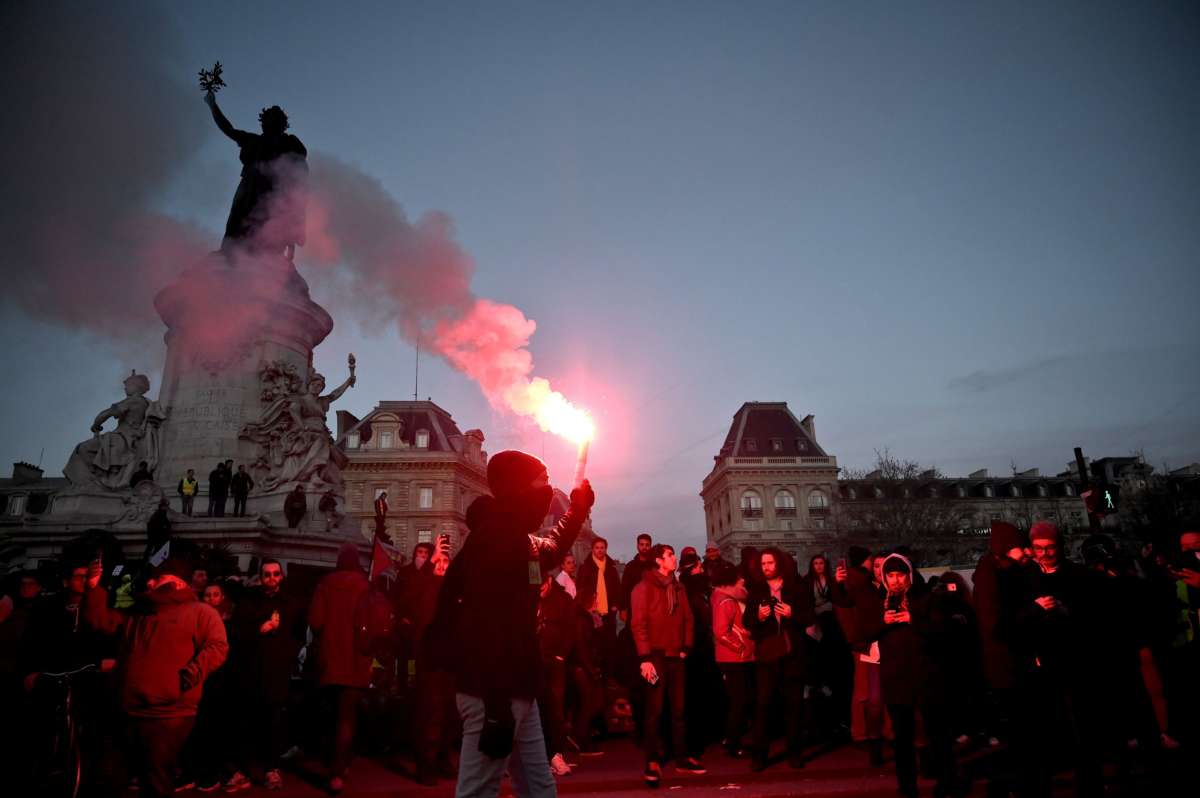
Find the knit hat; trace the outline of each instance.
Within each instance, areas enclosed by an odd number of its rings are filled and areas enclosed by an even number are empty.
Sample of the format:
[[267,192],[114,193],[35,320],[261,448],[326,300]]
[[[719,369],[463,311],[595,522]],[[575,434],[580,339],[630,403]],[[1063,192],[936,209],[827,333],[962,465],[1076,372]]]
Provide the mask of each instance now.
[[156,567],[153,572],[154,577],[158,578],[168,575],[176,576],[183,581],[190,583],[192,578],[194,569],[191,563],[186,559],[176,556],[169,557]]
[[1023,534],[1015,525],[1002,521],[992,521],[991,526],[991,536],[989,546],[991,553],[999,557],[1003,556],[1013,548],[1024,548],[1027,544]]
[[1042,540],[1048,540],[1057,543],[1059,540],[1059,532],[1056,526],[1050,521],[1042,520],[1035,523],[1030,530],[1029,538],[1031,541]]
[[857,566],[865,561],[870,555],[869,550],[861,546],[853,545],[848,548],[848,561],[851,566]]
[[487,470],[488,480],[492,495],[498,499],[510,498],[528,490],[531,483],[547,470],[545,463],[535,456],[517,450],[506,450],[489,457]]
[[695,548],[690,546],[684,548],[679,561],[680,569],[685,572],[688,571],[700,562],[700,558]]

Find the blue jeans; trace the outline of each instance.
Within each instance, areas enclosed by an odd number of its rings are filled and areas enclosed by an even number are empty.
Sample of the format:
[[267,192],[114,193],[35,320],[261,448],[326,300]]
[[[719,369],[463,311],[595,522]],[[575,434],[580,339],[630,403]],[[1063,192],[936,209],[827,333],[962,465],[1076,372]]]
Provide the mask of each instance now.
[[502,778],[506,768],[512,779],[514,791],[519,798],[555,798],[556,784],[547,759],[537,702],[532,699],[515,698],[510,702],[515,725],[513,752],[507,760],[491,758],[479,751],[478,746],[485,719],[484,702],[482,698],[457,692],[456,703],[463,725],[463,738],[455,798],[494,798],[499,795]]

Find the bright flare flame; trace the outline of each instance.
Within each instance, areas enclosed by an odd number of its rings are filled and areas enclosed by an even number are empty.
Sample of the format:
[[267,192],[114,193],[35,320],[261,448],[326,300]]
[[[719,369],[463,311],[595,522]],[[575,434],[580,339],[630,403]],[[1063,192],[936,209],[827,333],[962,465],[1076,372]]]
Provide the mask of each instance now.
[[565,438],[577,444],[581,444],[592,440],[595,434],[595,425],[587,412],[571,404],[561,393],[552,392],[540,406],[535,409],[534,418],[542,429]]

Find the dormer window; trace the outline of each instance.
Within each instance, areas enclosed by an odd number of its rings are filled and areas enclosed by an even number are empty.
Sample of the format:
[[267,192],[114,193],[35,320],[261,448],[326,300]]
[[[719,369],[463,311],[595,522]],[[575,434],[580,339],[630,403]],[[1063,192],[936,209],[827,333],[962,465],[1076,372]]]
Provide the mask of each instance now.
[[1037,487],[1037,493],[1039,497],[1046,497],[1048,493],[1046,486],[1043,484],[1039,484]]
[[416,431],[415,438],[415,446],[421,449],[425,449],[429,448],[430,436],[428,430],[423,429]]
[[346,440],[346,447],[349,449],[359,449],[361,444],[360,434],[357,432],[352,432],[347,435]]
[[770,440],[771,451],[774,453],[783,453],[783,443],[782,439],[776,439],[774,438]]
[[8,500],[7,513],[10,516],[20,516],[24,514],[27,498],[25,494],[15,494],[10,496]]
[[1019,486],[1014,484],[1010,487],[1011,495],[1014,497],[1020,497],[1021,493]]
[[959,498],[965,498],[967,495],[967,490],[964,486],[960,485],[956,487],[956,493]]
[[796,444],[796,448],[798,453],[803,454],[807,453],[809,450],[807,439],[803,438],[797,438],[795,442]]
[[984,497],[990,498],[994,496],[994,487],[990,485],[986,485],[982,488]]
[[391,431],[382,431],[379,436],[379,448],[384,449],[389,449],[394,448],[394,433]]
[[1064,483],[1064,491],[1066,496],[1075,496],[1075,490],[1074,486],[1070,483]]
[[757,441],[754,439],[745,439],[745,448],[748,453],[753,452],[757,452]]

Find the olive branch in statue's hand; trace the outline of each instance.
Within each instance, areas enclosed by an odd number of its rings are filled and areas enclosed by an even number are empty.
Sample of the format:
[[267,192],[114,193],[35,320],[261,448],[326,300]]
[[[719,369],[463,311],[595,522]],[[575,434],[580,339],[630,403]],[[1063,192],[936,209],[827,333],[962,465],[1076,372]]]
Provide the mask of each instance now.
[[211,70],[201,69],[198,74],[200,88],[210,95],[214,94],[226,85],[222,77],[223,68],[221,63],[217,60]]

